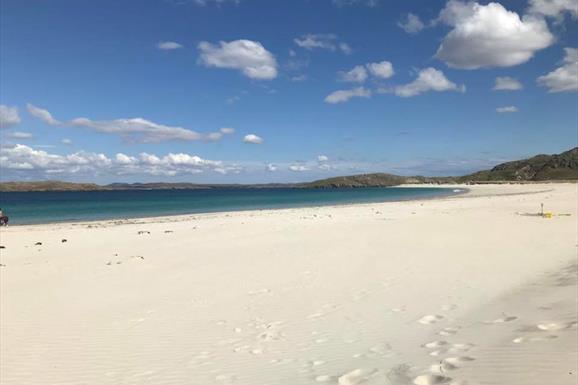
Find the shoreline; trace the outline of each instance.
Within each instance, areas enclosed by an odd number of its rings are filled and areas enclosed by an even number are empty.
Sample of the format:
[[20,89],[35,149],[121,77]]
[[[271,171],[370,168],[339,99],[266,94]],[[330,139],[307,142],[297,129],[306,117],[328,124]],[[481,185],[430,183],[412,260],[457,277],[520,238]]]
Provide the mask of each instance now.
[[113,222],[124,221],[128,222],[140,220],[153,221],[159,220],[164,221],[173,218],[179,221],[180,217],[189,218],[193,216],[216,214],[229,214],[241,212],[257,212],[270,211],[327,207],[337,207],[400,202],[441,199],[459,196],[468,194],[471,190],[461,185],[401,185],[399,186],[391,186],[398,188],[437,188],[448,189],[453,188],[463,190],[459,192],[454,191],[430,197],[420,197],[369,202],[365,201],[355,202],[345,202],[341,204],[330,203],[326,204],[317,204],[296,206],[256,209],[252,208],[248,209],[243,209],[219,211],[205,211],[164,215],[141,216],[129,217],[117,217],[89,220],[80,219],[78,220],[67,220],[50,222],[10,224],[9,227],[33,226],[54,225],[82,225],[99,224],[103,222]]

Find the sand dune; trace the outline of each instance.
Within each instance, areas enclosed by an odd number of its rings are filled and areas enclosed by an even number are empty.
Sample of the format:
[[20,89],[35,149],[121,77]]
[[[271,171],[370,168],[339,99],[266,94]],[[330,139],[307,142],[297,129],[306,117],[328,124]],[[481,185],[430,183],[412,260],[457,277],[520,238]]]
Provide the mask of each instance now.
[[[4,384],[193,384],[292,385],[319,384],[357,385],[510,384],[578,384],[577,308],[578,192],[576,184],[474,186],[468,195],[435,200],[296,209],[256,211],[103,222],[12,227],[0,229],[0,322],[0,382]],[[555,215],[550,219],[529,215],[539,211],[541,203]]]

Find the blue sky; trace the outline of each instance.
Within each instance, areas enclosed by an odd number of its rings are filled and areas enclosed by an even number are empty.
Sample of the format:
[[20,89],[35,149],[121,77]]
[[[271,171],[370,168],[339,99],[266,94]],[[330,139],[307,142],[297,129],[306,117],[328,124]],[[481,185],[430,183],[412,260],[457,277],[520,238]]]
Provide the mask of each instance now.
[[496,3],[456,1],[314,0],[271,1],[263,0],[152,0],[50,1],[3,0],[1,4],[0,115],[1,128],[0,180],[53,179],[102,182],[123,181],[259,182],[302,181],[338,175],[380,171],[409,175],[458,175],[490,167],[500,162],[541,153],[557,153],[578,145],[578,0],[519,0]]

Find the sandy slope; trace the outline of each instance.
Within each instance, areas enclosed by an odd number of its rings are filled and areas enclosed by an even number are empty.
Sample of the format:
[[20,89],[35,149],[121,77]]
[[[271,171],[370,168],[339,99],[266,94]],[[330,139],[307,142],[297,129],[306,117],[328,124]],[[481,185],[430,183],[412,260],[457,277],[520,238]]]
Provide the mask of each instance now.
[[[578,384],[577,300],[578,192],[576,184],[473,186],[470,195],[437,200],[347,206],[213,214],[131,221],[13,227],[0,230],[0,286],[0,383],[5,384],[196,384],[294,385],[323,383],[344,385],[405,384]],[[542,201],[548,211],[572,215],[548,219],[518,214],[536,212]]]

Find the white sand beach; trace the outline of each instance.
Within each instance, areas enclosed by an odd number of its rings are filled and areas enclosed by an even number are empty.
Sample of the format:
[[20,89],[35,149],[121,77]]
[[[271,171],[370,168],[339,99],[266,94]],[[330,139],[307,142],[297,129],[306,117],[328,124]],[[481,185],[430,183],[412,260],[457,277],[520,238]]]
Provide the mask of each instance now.
[[[332,384],[345,385],[470,384],[569,385],[578,383],[578,184],[485,185],[468,186],[469,194],[440,199],[327,207],[253,211],[132,220],[7,227],[0,229],[0,372],[1,385],[52,384],[184,384],[295,385]],[[541,202],[553,218],[525,215],[539,212]]]

